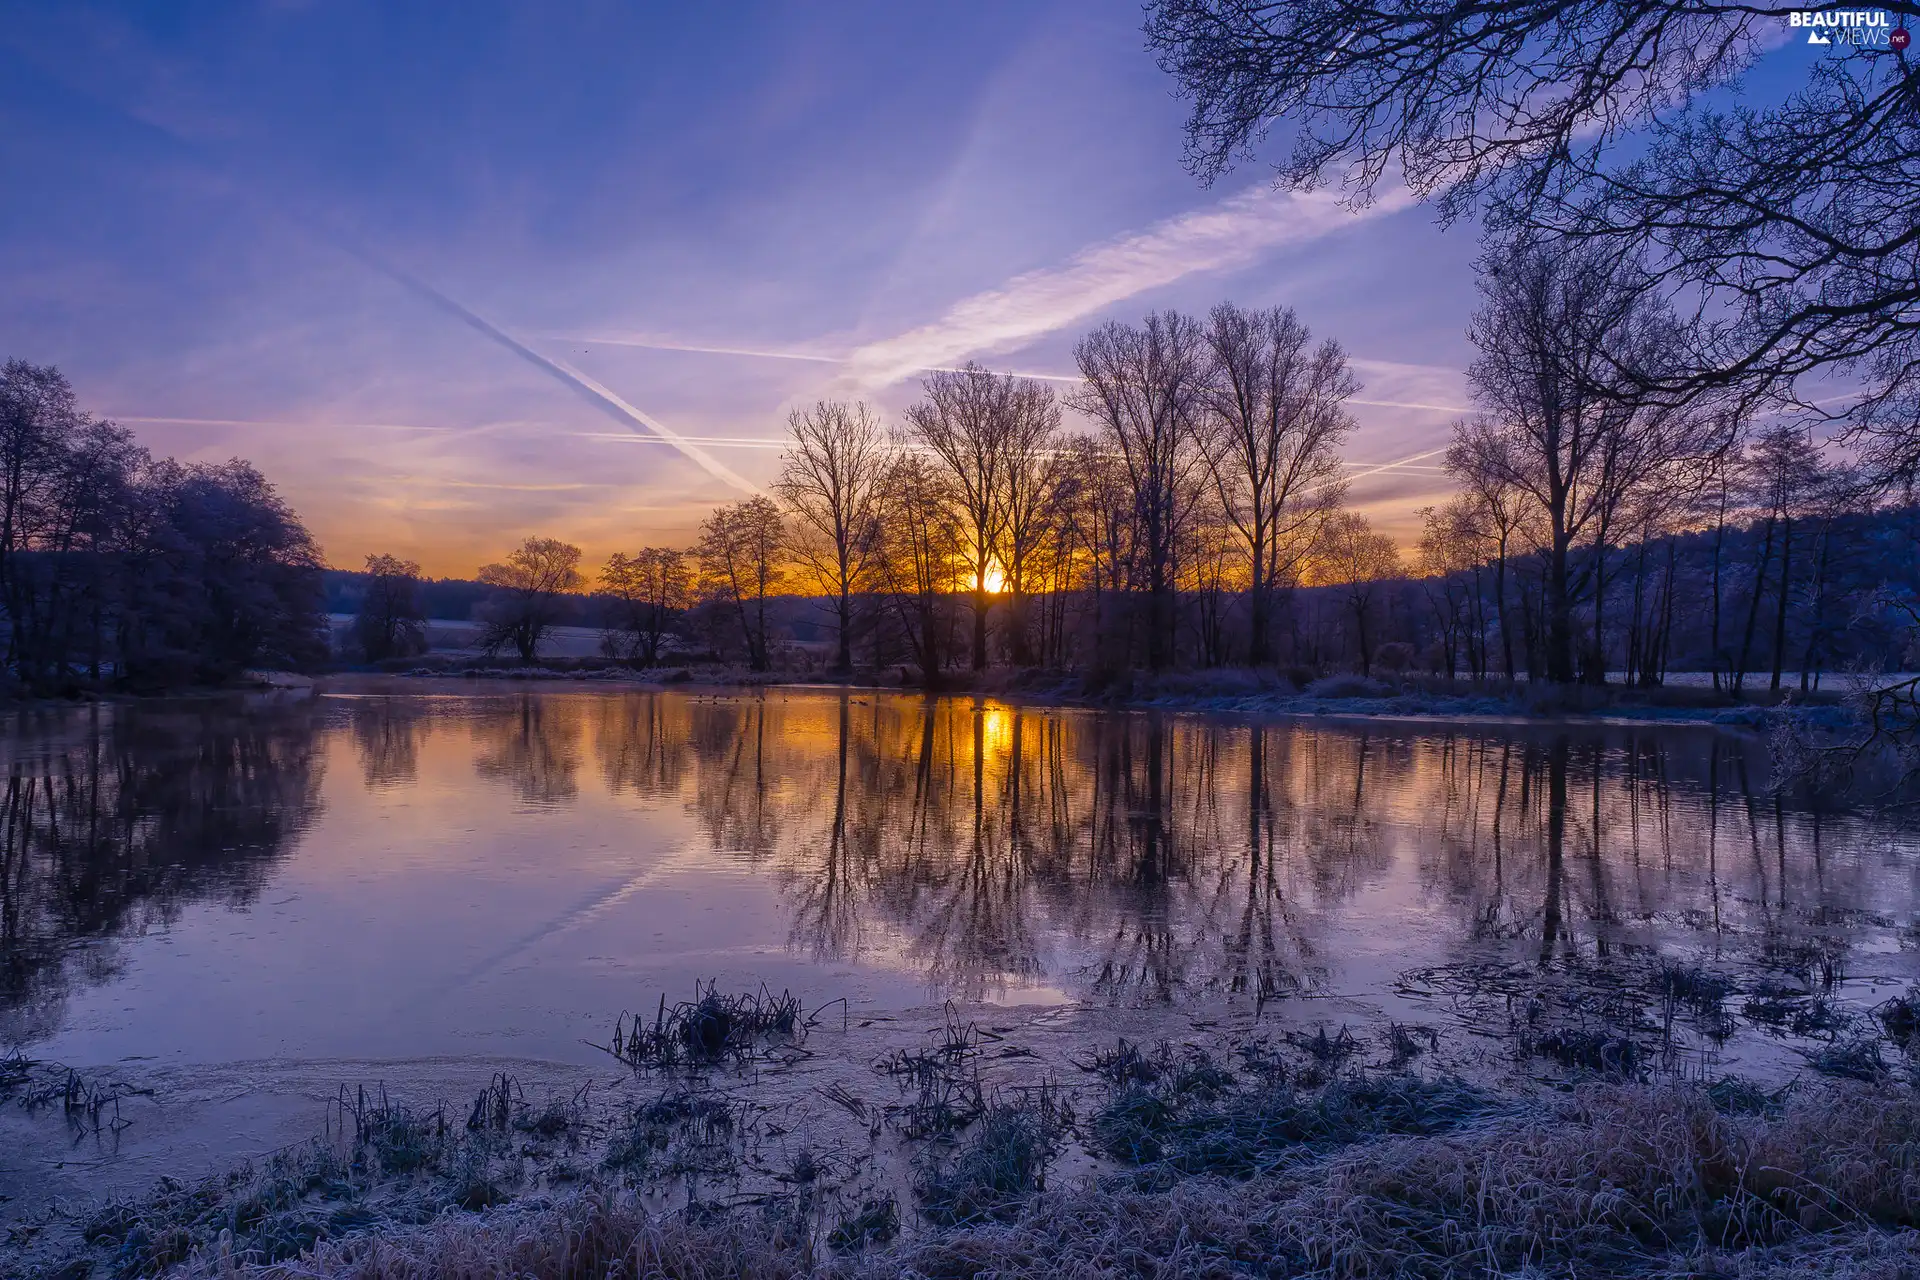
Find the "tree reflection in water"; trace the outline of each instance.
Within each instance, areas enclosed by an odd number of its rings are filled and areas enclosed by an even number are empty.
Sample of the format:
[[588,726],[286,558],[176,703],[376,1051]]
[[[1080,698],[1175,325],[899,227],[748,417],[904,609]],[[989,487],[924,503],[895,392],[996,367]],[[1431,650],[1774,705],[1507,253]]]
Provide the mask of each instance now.
[[0,1044],[28,1042],[56,1029],[73,985],[103,982],[115,973],[114,938],[164,927],[195,901],[248,904],[318,810],[320,767],[315,745],[319,713],[313,704],[243,706],[211,701],[21,713],[9,719],[0,747],[7,773],[0,815]]
[[[1135,1003],[1206,990],[1263,997],[1326,989],[1337,961],[1326,941],[1349,902],[1379,892],[1409,898],[1395,909],[1437,921],[1456,958],[1603,963],[1617,953],[1674,950],[1691,958],[1849,945],[1848,921],[1868,919],[1888,865],[1910,866],[1912,852],[1884,826],[1757,790],[1751,742],[1669,728],[1391,727],[1284,721],[1264,724],[1158,712],[1106,713],[1025,709],[988,700],[859,694],[698,699],[669,694],[611,700],[601,710],[595,742],[610,785],[690,807],[716,852],[771,870],[792,902],[793,946],[823,960],[885,959],[915,967],[941,992],[967,998],[1034,984],[1066,984],[1078,994]],[[1914,886],[1900,870],[1902,909]]]
[[432,701],[414,698],[369,696],[349,700],[348,717],[366,788],[370,791],[404,787],[417,781],[421,746],[439,719]]
[[[65,992],[113,974],[115,938],[168,924],[193,900],[246,903],[318,811],[321,743],[338,733],[369,792],[417,786],[428,756],[559,820],[570,806],[611,800],[644,824],[648,809],[679,808],[692,818],[708,859],[753,868],[779,889],[795,951],[831,965],[856,960],[918,973],[937,993],[970,999],[1030,987],[1131,1004],[1214,992],[1254,999],[1390,984],[1400,968],[1496,964],[1532,973],[1676,959],[1728,968],[1843,970],[1851,951],[1911,944],[1918,840],[1908,828],[1766,790],[1763,757],[1751,740],[1672,727],[1392,724],[1024,708],[985,699],[794,691],[755,695],[530,691],[469,697],[353,697],[297,705],[153,704],[13,716],[0,740],[7,769],[0,852],[0,1036],[29,1039],[57,1025]],[[1358,954],[1395,968],[1355,979]]]
[[483,777],[507,782],[523,802],[536,806],[555,806],[571,800],[578,794],[582,754],[580,740],[585,717],[580,700],[525,693],[510,698],[479,700],[471,720],[476,749],[476,770]]

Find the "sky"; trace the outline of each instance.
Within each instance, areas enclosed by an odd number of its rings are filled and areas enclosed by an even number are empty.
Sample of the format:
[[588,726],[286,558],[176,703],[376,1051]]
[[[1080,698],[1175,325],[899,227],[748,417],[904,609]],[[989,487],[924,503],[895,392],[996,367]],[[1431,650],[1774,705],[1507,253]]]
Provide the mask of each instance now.
[[1449,487],[1439,467],[1450,423],[1464,412],[1475,233],[1389,194],[1358,214],[1327,196],[1275,192],[1257,162],[1204,189],[1181,167],[1183,107],[1143,46],[1137,5],[1103,0],[938,3],[446,5],[283,1],[257,4],[8,5],[0,56],[0,355],[59,365],[88,409],[126,424],[155,452],[193,460],[251,459],[283,491],[337,567],[383,552],[419,560],[433,576],[467,576],[532,533],[580,543],[591,566],[613,551],[689,543],[707,512],[771,482],[788,413],[823,397],[865,399],[896,422],[928,369],[966,361],[1067,380],[1075,341],[1096,324],[1165,308],[1284,305],[1347,350],[1363,383],[1348,449],[1352,503],[1404,542]]

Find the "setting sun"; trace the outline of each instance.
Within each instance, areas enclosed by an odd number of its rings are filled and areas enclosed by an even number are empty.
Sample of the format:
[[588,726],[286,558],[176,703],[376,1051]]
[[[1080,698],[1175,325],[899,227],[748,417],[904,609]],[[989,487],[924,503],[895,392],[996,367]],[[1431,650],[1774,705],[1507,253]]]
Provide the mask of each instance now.
[[1005,576],[997,561],[990,561],[987,565],[983,580],[984,590],[990,594],[1000,594],[1005,588]]

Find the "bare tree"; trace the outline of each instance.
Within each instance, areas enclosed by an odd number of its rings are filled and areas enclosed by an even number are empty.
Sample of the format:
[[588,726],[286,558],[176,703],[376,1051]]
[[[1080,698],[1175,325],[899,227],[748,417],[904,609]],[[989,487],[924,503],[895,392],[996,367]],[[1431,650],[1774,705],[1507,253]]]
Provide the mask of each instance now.
[[1049,542],[1058,512],[1058,490],[1062,469],[1059,445],[1060,408],[1050,387],[1035,379],[1017,379],[1013,385],[1008,404],[1009,419],[1002,446],[1002,533],[998,555],[1004,571],[1010,661],[1016,666],[1029,666],[1033,661],[1027,602],[1035,587],[1042,548]]
[[779,507],[769,498],[758,496],[716,509],[703,524],[696,552],[709,588],[734,614],[741,629],[752,671],[766,671],[770,666],[766,603],[770,591],[783,576],[781,561],[784,545],[784,527]]
[[1179,555],[1180,576],[1191,598],[1191,613],[1198,639],[1200,665],[1214,668],[1230,661],[1229,623],[1238,547],[1235,531],[1217,506],[1202,502],[1183,530]]
[[879,489],[889,463],[885,437],[877,418],[865,404],[821,401],[809,410],[795,410],[788,419],[792,444],[782,458],[782,474],[774,486],[793,517],[789,533],[789,551],[810,580],[809,585],[833,600],[837,632],[836,671],[851,672],[855,593],[863,589],[878,550]]
[[[1920,306],[1920,126],[1911,53],[1880,47],[1804,59],[1804,82],[1769,104],[1715,103],[1770,47],[1790,9],[1736,0],[1646,0],[1570,4],[1560,0],[1340,0],[1290,5],[1224,0],[1153,0],[1148,39],[1190,103],[1189,162],[1204,179],[1218,177],[1283,118],[1295,143],[1278,176],[1296,189],[1339,180],[1357,200],[1400,181],[1450,219],[1479,212],[1495,230],[1564,233],[1615,259],[1649,255],[1663,292],[1688,299],[1698,322],[1676,332],[1675,359],[1643,374],[1646,388],[1669,400],[1734,386],[1748,397],[1784,393],[1837,372],[1858,377],[1866,395],[1838,407],[1811,406],[1843,419],[1877,480],[1910,484],[1920,472]],[[1883,6],[1896,14],[1920,14],[1909,0]]]
[[1005,524],[1007,441],[1015,422],[1016,381],[1011,375],[997,376],[970,362],[960,370],[936,372],[924,382],[924,399],[907,409],[906,418],[912,438],[938,460],[951,482],[955,509],[961,517],[962,541],[958,553],[973,611],[972,668],[982,671],[988,664],[987,633],[988,615],[1006,570],[996,562]]
[[1107,445],[1117,453],[1128,482],[1148,597],[1147,666],[1158,672],[1170,664],[1176,651],[1174,605],[1176,556],[1181,531],[1199,491],[1193,481],[1205,463],[1197,434],[1207,391],[1207,358],[1204,332],[1193,318],[1172,311],[1150,314],[1140,328],[1109,321],[1083,339],[1075,349],[1084,384],[1070,403],[1099,426]]
[[1482,533],[1493,562],[1493,589],[1495,616],[1501,639],[1504,676],[1511,681],[1516,675],[1513,642],[1514,627],[1509,615],[1507,583],[1510,559],[1521,546],[1526,514],[1526,495],[1511,478],[1518,470],[1513,456],[1514,442],[1487,418],[1471,418],[1456,423],[1446,463],[1448,473],[1462,485],[1462,494],[1472,502],[1474,510],[1472,525]]
[[902,449],[886,473],[881,502],[882,553],[878,562],[880,576],[894,605],[927,689],[938,686],[946,662],[948,629],[947,599],[959,583],[955,571],[966,546],[965,521],[946,470],[919,454]]
[[424,617],[419,598],[421,569],[419,563],[383,554],[366,556],[367,587],[355,619],[355,634],[365,658],[374,662],[421,653],[427,650]]
[[1314,578],[1321,584],[1334,587],[1352,617],[1362,674],[1370,676],[1373,659],[1372,625],[1383,595],[1383,584],[1401,575],[1399,551],[1390,537],[1376,533],[1362,514],[1342,510],[1325,521],[1320,547],[1314,559]]
[[603,638],[603,646],[611,647],[616,655],[649,667],[659,663],[665,640],[691,602],[691,580],[684,553],[672,548],[646,547],[633,557],[617,552],[610,557],[599,578],[601,591],[612,598],[612,611]]
[[497,589],[483,607],[482,647],[490,653],[511,642],[523,663],[535,662],[541,642],[563,615],[563,597],[585,583],[577,568],[581,555],[580,548],[553,538],[530,536],[501,563],[486,564],[478,571],[478,581]]
[[[1647,297],[1641,278],[1618,263],[1564,244],[1525,242],[1495,250],[1484,257],[1481,287],[1485,301],[1469,330],[1481,353],[1468,373],[1486,419],[1458,426],[1448,465],[1487,493],[1496,487],[1519,492],[1538,514],[1545,560],[1546,676],[1556,682],[1572,682],[1577,671],[1573,611],[1576,600],[1591,590],[1595,603],[1594,649],[1600,648],[1606,552],[1625,500],[1674,461],[1717,447],[1703,417],[1647,403],[1617,369],[1655,367],[1673,333],[1670,321]],[[1604,653],[1593,652],[1585,665],[1590,679],[1604,680]],[[1573,552],[1585,541],[1595,553],[1578,565]]]
[[1206,332],[1211,364],[1204,423],[1205,457],[1221,509],[1242,542],[1249,570],[1248,589],[1250,661],[1258,665],[1273,659],[1270,622],[1272,589],[1294,569],[1344,492],[1339,451],[1353,425],[1344,403],[1360,389],[1338,344],[1327,341],[1312,349],[1310,331],[1286,308],[1250,310],[1223,303],[1211,312]]
[[1126,662],[1132,650],[1130,630],[1135,620],[1123,607],[1125,595],[1135,587],[1138,565],[1135,508],[1126,472],[1118,456],[1092,437],[1074,434],[1064,449],[1058,517],[1072,542],[1086,549],[1086,585],[1091,632],[1091,663],[1099,672],[1109,672]]
[[1781,685],[1786,645],[1786,623],[1792,583],[1795,520],[1812,509],[1825,479],[1822,453],[1812,442],[1804,424],[1782,421],[1760,432],[1745,459],[1744,468],[1749,508],[1760,514],[1763,532],[1750,590],[1749,605],[1733,679],[1733,694],[1740,695],[1750,662],[1766,579],[1778,541],[1780,560],[1772,651],[1771,691],[1777,693]]
[[1483,549],[1478,507],[1470,494],[1460,493],[1443,506],[1421,508],[1422,531],[1418,549],[1421,584],[1440,627],[1447,678],[1456,679],[1460,648],[1467,648],[1470,669],[1476,677],[1484,673],[1484,658],[1476,648],[1475,639],[1485,640],[1483,631],[1476,635],[1475,590]]

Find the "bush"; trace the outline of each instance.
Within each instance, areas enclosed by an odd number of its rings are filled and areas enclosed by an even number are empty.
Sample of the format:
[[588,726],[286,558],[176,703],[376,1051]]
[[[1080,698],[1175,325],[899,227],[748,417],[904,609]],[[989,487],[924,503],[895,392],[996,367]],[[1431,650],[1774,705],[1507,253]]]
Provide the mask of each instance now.
[[1376,698],[1389,696],[1389,689],[1382,683],[1354,673],[1342,673],[1315,680],[1306,686],[1305,692],[1311,696],[1330,699]]
[[1372,664],[1386,671],[1396,673],[1404,672],[1414,665],[1416,655],[1412,645],[1402,642],[1395,641],[1381,644],[1375,651]]

